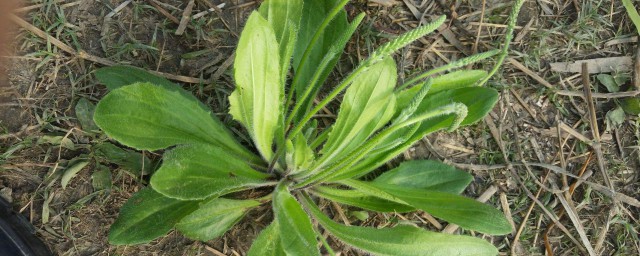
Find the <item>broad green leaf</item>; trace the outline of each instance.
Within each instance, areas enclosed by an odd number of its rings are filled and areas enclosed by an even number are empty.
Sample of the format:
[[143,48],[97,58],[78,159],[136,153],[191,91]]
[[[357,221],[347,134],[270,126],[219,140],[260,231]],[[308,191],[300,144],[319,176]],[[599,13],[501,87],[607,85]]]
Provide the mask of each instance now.
[[406,187],[437,191],[458,194],[464,191],[464,190],[473,179],[471,175],[461,170],[443,163],[431,160],[416,160],[401,163],[399,167],[386,172],[377,178],[372,182],[383,184],[388,184]]
[[165,152],[162,166],[155,172],[150,181],[153,188],[157,191],[168,197],[186,200],[204,199],[213,196],[220,196],[228,193],[264,185],[267,175],[254,170],[245,162],[223,149],[215,146],[201,144],[197,145],[182,145]]
[[83,130],[88,132],[93,131],[97,131],[99,129],[93,120],[93,117],[95,109],[95,105],[89,101],[85,98],[81,98],[77,103],[75,107],[76,116]]
[[230,105],[230,113],[234,118],[245,126],[264,159],[270,161],[273,154],[272,147],[282,110],[282,96],[284,92],[284,85],[279,78],[280,70],[278,44],[273,30],[268,22],[255,10],[250,16],[241,35],[236,52],[234,66],[234,75],[237,87],[229,97]]
[[277,224],[277,221],[273,221],[272,223],[263,230],[262,230],[258,236],[253,242],[250,249],[247,254],[249,256],[286,256],[281,244],[280,234],[280,230]]
[[342,101],[336,122],[332,127],[327,141],[321,152],[324,154],[321,159],[326,160],[340,155],[347,154],[355,149],[364,142],[379,128],[391,119],[393,112],[389,112],[388,109],[394,110],[395,99],[393,91],[396,81],[397,72],[395,62],[390,57],[374,65],[366,71],[361,73],[347,90]]
[[[493,235],[502,235],[511,232],[512,227],[501,212],[490,206],[465,197],[450,193],[405,187],[395,185],[374,183],[375,182],[362,182],[350,181],[349,186],[355,184],[365,187],[370,186],[385,192],[398,198],[409,205],[422,210],[434,216],[458,225],[463,228],[477,231]],[[370,191],[360,190],[373,196],[380,196],[376,193],[368,193]]]
[[618,92],[620,89],[619,85],[616,82],[613,76],[609,74],[599,74],[596,76],[599,82],[606,87],[608,92]]
[[226,128],[206,110],[200,107],[200,103],[191,99],[176,91],[171,91],[149,83],[138,83],[113,90],[102,99],[97,105],[93,121],[108,135],[124,145],[143,150],[157,150],[180,144],[191,144],[208,143],[222,147],[247,159],[255,159],[254,155],[246,150],[234,139]]
[[151,173],[152,169],[152,163],[148,157],[144,156],[140,153],[132,150],[121,148],[109,142],[105,142],[99,144],[92,148],[95,155],[103,162],[113,163],[126,170],[137,177]]
[[275,218],[279,230],[281,243],[284,250],[288,255],[321,255],[317,246],[317,238],[309,217],[295,198],[291,195],[286,186],[281,183],[276,188],[273,200],[273,206]]
[[241,219],[249,209],[260,205],[259,201],[251,200],[234,200],[222,198],[215,198],[199,206],[199,208],[183,218],[176,224],[176,228],[187,237],[195,240],[206,241],[221,236]]
[[281,71],[283,74],[283,82],[285,81],[287,72],[288,72],[293,54],[303,9],[303,0],[268,0],[260,6],[259,11],[269,22],[274,31],[275,36],[279,45],[280,63]]
[[[444,117],[432,118],[424,122],[412,132],[410,127],[393,134],[380,144],[380,146],[393,145],[392,147],[388,147],[384,150],[373,153],[341,175],[331,179],[334,181],[346,179],[354,177],[359,177],[369,172],[374,170],[408,149],[416,142],[428,134],[449,127],[453,121],[453,117]],[[493,89],[481,87],[470,87],[444,91],[432,95],[428,95],[421,103],[416,113],[424,113],[429,111],[454,102],[459,102],[467,105],[468,113],[461,125],[470,125],[482,119],[493,107],[498,99],[498,92]]]
[[157,85],[169,90],[182,90],[182,88],[166,79],[152,74],[140,68],[129,66],[113,66],[109,67],[104,67],[97,70],[94,73],[98,81],[106,86],[111,91],[121,87],[137,83],[149,83]]
[[401,225],[391,228],[378,229],[369,227],[347,226],[336,223],[322,213],[318,207],[309,199],[305,198],[305,203],[321,225],[333,235],[348,244],[357,248],[379,255],[404,255],[402,256],[419,255],[483,255],[492,256],[498,253],[497,249],[487,241],[473,237],[444,234],[424,230],[413,226],[405,225]]
[[357,190],[347,190],[334,188],[326,186],[319,186],[314,188],[311,192],[318,196],[343,204],[349,205],[373,211],[382,212],[410,212],[416,209],[407,205],[397,203],[376,197],[370,196]]
[[635,96],[637,97],[631,97],[620,99],[618,103],[623,109],[627,114],[634,115],[639,115],[640,113],[640,96]]
[[199,201],[184,201],[168,198],[150,188],[144,188],[128,200],[122,207],[118,218],[111,227],[109,233],[109,243],[116,245],[135,244],[147,243],[158,237],[165,235],[181,219],[193,211],[198,207]]
[[143,69],[136,67],[119,65],[119,66],[104,67],[95,71],[95,75],[99,82],[105,85],[110,92],[121,87],[137,83],[149,83],[161,87],[170,91],[178,92],[184,97],[198,103],[199,105],[204,111],[209,112],[209,108],[200,102],[194,95],[187,91],[177,84],[170,81],[162,77],[153,74]]

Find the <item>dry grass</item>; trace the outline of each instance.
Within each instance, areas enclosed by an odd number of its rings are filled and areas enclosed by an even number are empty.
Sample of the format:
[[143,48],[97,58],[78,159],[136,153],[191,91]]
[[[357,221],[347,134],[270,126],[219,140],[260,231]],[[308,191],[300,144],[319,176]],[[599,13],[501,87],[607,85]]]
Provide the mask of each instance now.
[[[223,1],[135,0],[45,0],[26,3],[14,21],[21,29],[16,34],[15,53],[6,57],[11,63],[7,78],[13,87],[0,92],[0,194],[12,198],[16,209],[29,216],[43,239],[60,255],[242,255],[249,249],[251,239],[272,219],[266,207],[250,212],[248,218],[222,238],[206,242],[193,242],[174,232],[147,245],[120,247],[108,245],[106,239],[109,226],[117,216],[119,207],[136,191],[146,184],[144,180],[117,164],[95,158],[95,147],[108,139],[102,134],[81,129],[75,107],[81,97],[95,103],[106,93],[90,73],[96,68],[117,63],[138,66],[180,82],[217,112],[225,114],[228,107],[226,98],[234,87],[229,73],[234,46],[247,13],[258,6],[255,1],[227,0],[222,8],[212,8]],[[639,211],[640,125],[638,117],[626,116],[622,125],[606,126],[606,113],[615,107],[617,94],[610,94],[590,73],[566,73],[550,70],[550,63],[611,57],[634,56],[638,38],[619,1],[573,0],[537,1],[528,0],[520,15],[509,60],[488,85],[501,91],[501,98],[495,109],[482,123],[449,134],[441,133],[430,135],[400,157],[407,159],[439,159],[471,172],[477,178],[465,193],[502,209],[514,225],[514,232],[508,236],[486,238],[494,243],[504,255],[640,255],[640,241],[637,236]],[[504,35],[509,4],[494,0],[454,1],[429,0],[419,1],[357,0],[346,7],[351,17],[362,11],[368,14],[334,74],[337,78],[376,46],[436,15],[447,14],[448,26],[406,48],[395,57],[403,80],[422,70],[442,65],[473,53],[498,48]],[[327,204],[341,222],[383,227],[400,222],[411,222],[430,229],[478,235],[447,225],[422,212],[407,214],[370,214],[364,222],[359,209]],[[90,162],[64,190],[60,184],[60,176],[84,158]],[[100,191],[92,182],[94,174],[106,167],[110,170],[112,187]],[[358,251],[347,248],[329,238],[330,242],[345,255],[363,255]],[[615,70],[614,75],[632,75],[640,70]],[[488,61],[474,67],[488,70],[493,64]],[[144,152],[153,161],[159,160],[159,154]],[[229,116],[221,115],[226,124],[234,125]]]

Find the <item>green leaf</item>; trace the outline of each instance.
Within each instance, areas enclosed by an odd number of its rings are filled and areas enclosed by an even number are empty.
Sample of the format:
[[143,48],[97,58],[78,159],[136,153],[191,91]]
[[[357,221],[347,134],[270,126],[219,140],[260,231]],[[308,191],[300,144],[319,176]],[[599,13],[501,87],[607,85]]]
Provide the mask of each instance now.
[[115,222],[111,227],[109,233],[109,242],[114,245],[137,244],[146,243],[167,233],[181,219],[193,211],[198,207],[199,201],[184,201],[168,198],[150,188],[145,188],[138,192],[125,203],[120,210],[120,214]]
[[[486,77],[487,72],[483,70],[461,70],[453,72],[433,78],[431,87],[429,90],[427,95],[431,95],[443,91],[464,88],[475,86],[480,79]],[[420,84],[400,92],[397,97],[399,102],[396,106],[396,112],[399,114],[404,108],[408,106],[412,99],[425,84]]]
[[[491,88],[479,87],[470,87],[444,91],[431,95],[427,95],[415,113],[424,113],[451,103],[452,102],[458,102],[467,106],[468,112],[466,117],[461,124],[462,126],[471,125],[484,118],[497,102],[499,95],[497,91]],[[425,132],[433,132],[450,126],[454,117],[443,117],[436,118],[423,122],[420,128],[416,134],[420,135]],[[423,134],[420,138],[424,137]]]
[[207,202],[202,204],[199,208],[183,218],[176,224],[176,228],[187,237],[195,240],[206,241],[221,236],[241,219],[249,209],[260,205],[259,201],[251,200],[234,200],[222,198],[214,198]]
[[203,199],[214,196],[220,196],[228,193],[264,185],[267,175],[254,170],[245,162],[223,149],[215,146],[201,144],[199,145],[187,145],[179,146],[165,153],[162,165],[151,178],[150,182],[153,188],[164,195],[173,198],[187,200]]
[[160,86],[166,89],[173,90],[182,90],[182,88],[166,79],[152,74],[140,68],[129,66],[112,66],[110,67],[104,67],[97,70],[94,73],[98,81],[106,86],[111,91],[121,87],[137,83],[149,83]]
[[351,86],[347,89],[342,102],[340,108],[336,122],[332,127],[327,141],[321,152],[323,155],[320,161],[326,160],[331,161],[330,159],[340,155],[347,154],[361,145],[379,128],[385,124],[391,119],[393,112],[387,112],[388,109],[394,110],[395,99],[393,91],[396,81],[397,72],[395,63],[392,58],[388,58],[376,64],[355,78]]
[[311,222],[307,214],[298,202],[289,192],[287,187],[281,182],[276,188],[273,200],[273,206],[275,218],[278,226],[282,246],[287,255],[320,255],[317,245],[317,239]]
[[[413,188],[387,184],[382,184],[370,182],[365,182],[349,181],[348,186],[356,184],[362,187],[372,187],[372,190],[377,189],[396,197],[408,204],[414,207],[422,210],[434,216],[458,225],[463,228],[477,231],[493,235],[502,235],[511,232],[512,228],[510,224],[501,212],[490,206],[465,197],[450,193]],[[380,196],[379,193],[369,193],[369,191],[360,190],[373,196]]]
[[[327,26],[316,41],[312,41],[315,34],[320,28],[323,21],[340,0],[305,0],[296,44],[293,57],[293,65],[295,72],[296,79],[292,87],[295,91],[298,102],[295,104],[301,104],[303,111],[297,113],[299,119],[310,108],[317,93],[339,60],[339,57],[346,45],[347,41],[342,39],[346,37],[343,34],[349,30],[346,11],[340,10],[335,17]],[[313,89],[308,97],[302,102],[300,98],[304,93],[318,68],[323,60],[327,63],[323,68]],[[304,54],[308,47],[311,47],[307,58],[304,63],[301,63]],[[332,56],[327,60],[324,59],[332,49],[338,53]],[[350,38],[349,34],[346,39]]]
[[625,119],[626,119],[624,110],[620,107],[616,107],[616,108],[607,112],[605,120],[606,120],[606,129],[607,131],[611,131],[618,128],[624,123]]
[[93,120],[93,117],[95,109],[95,105],[86,99],[82,97],[77,103],[75,107],[76,116],[81,126],[84,131],[95,131],[99,130],[99,129]]
[[315,155],[312,149],[307,144],[306,138],[302,134],[298,134],[293,141],[288,141],[287,143],[286,158],[287,166],[290,170],[289,174],[294,174],[298,172],[306,170],[308,168],[315,158]]
[[378,229],[369,227],[346,226],[336,223],[322,213],[318,207],[308,198],[305,198],[305,204],[320,224],[334,236],[346,243],[357,248],[379,255],[490,255],[492,256],[498,253],[497,249],[492,245],[486,241],[475,237],[451,235],[427,231],[413,226],[401,225],[391,228]]
[[133,175],[137,177],[151,173],[152,169],[152,164],[148,157],[144,156],[141,153],[119,147],[109,142],[104,142],[93,147],[94,154],[102,161],[115,164],[131,173]]
[[101,165],[97,164],[96,168],[97,172],[96,170],[91,176],[92,180],[92,184],[95,191],[110,189],[112,185],[112,177],[111,172],[108,167]]
[[38,137],[36,144],[38,145],[45,144],[50,144],[56,146],[60,146],[67,149],[74,150],[75,150],[75,145],[73,141],[67,136],[41,135],[43,136]]
[[147,83],[137,83],[113,90],[98,103],[94,117],[96,123],[106,134],[127,146],[143,150],[157,150],[180,144],[192,144],[207,143],[220,146],[247,159],[255,159],[255,156],[242,147],[231,135],[225,127],[206,110],[202,108],[199,102],[189,98],[178,92],[169,90]]
[[281,70],[283,74],[283,83],[286,78],[286,75],[289,69],[296,41],[296,38],[302,15],[303,5],[303,0],[268,0],[260,6],[259,11],[269,22],[274,31],[275,36],[279,45],[279,53],[281,58],[280,63]]
[[429,190],[433,190],[450,193],[459,194],[464,190],[473,179],[471,175],[466,172],[440,162],[429,160],[416,160],[401,163],[400,166],[384,173],[372,182],[382,184],[390,184],[405,187]]
[[622,2],[629,16],[637,30],[638,34],[640,34],[640,15],[637,10],[634,6],[632,2],[632,0],[622,0]]
[[319,186],[314,188],[311,192],[318,196],[343,204],[357,207],[373,211],[382,212],[410,212],[415,210],[415,208],[410,206],[383,199],[376,197],[374,197],[357,190],[347,190],[334,188],[326,186]]
[[351,211],[350,213],[349,211],[349,216],[353,217],[361,221],[366,221],[369,217],[369,213],[366,211]]
[[[407,128],[393,134],[383,141],[380,146],[386,149],[371,154],[366,158],[354,166],[348,171],[332,179],[334,181],[355,177],[359,177],[377,168],[408,149],[416,142],[431,133],[450,126],[455,118],[446,116],[429,119],[423,122],[416,128]],[[497,101],[499,96],[497,91],[493,89],[481,87],[471,87],[445,91],[426,96],[418,108],[416,114],[430,111],[454,102],[459,102],[467,106],[468,112],[461,125],[470,125],[482,119],[493,107]]]
[[273,221],[272,223],[263,230],[262,230],[258,236],[254,241],[250,249],[247,254],[249,256],[284,256],[286,255],[282,247],[280,236],[280,230],[277,224],[277,221]]
[[639,115],[640,113],[640,97],[627,97],[629,98],[624,98],[619,100],[619,104],[627,114],[634,115]]
[[61,185],[64,190],[68,184],[71,180],[74,177],[85,167],[90,163],[85,159],[75,158],[70,161],[70,162],[64,173],[61,178]]
[[258,12],[254,11],[250,16],[242,33],[237,48],[234,65],[234,75],[237,87],[229,97],[231,114],[234,118],[245,126],[264,159],[270,161],[273,154],[272,145],[282,112],[282,96],[284,92],[284,85],[279,78],[280,70],[278,44],[273,30],[269,24]]
[[606,87],[608,92],[617,92],[621,89],[620,88],[613,76],[608,74],[599,74],[596,76],[599,82]]

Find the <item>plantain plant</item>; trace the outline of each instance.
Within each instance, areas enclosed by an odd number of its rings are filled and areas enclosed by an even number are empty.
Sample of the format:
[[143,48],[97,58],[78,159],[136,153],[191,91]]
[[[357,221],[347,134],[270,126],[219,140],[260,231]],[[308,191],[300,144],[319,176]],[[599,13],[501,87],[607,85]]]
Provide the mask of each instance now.
[[[344,8],[348,0],[267,0],[249,16],[239,40],[234,63],[235,91],[228,97],[231,116],[244,127],[253,146],[243,145],[198,99],[175,84],[135,68],[119,66],[99,69],[95,76],[111,90],[96,106],[94,122],[110,137],[124,145],[141,150],[164,150],[162,166],[150,177],[150,186],[139,191],[122,207],[119,217],[111,227],[109,241],[113,244],[136,244],[149,242],[175,228],[189,238],[206,241],[221,236],[252,209],[271,203],[274,219],[255,240],[247,255],[320,255],[321,249],[333,255],[331,247],[321,234],[323,230],[350,246],[378,255],[496,255],[498,250],[485,240],[470,236],[444,234],[405,224],[387,228],[348,226],[333,221],[318,205],[318,200],[327,200],[353,207],[377,212],[400,213],[420,210],[466,229],[493,235],[509,234],[511,226],[496,208],[459,195],[472,180],[472,175],[439,162],[427,160],[408,161],[377,176],[375,171],[429,133],[444,129],[451,131],[482,119],[494,106],[498,98],[498,91],[480,86],[489,73],[482,70],[449,71],[496,55],[500,51],[491,51],[471,56],[421,74],[398,86],[396,64],[391,56],[397,50],[433,31],[444,23],[446,17],[438,17],[431,23],[417,28],[390,41],[374,51],[316,103],[322,88],[349,40],[363,19],[362,13],[349,22]],[[341,94],[341,101],[335,124],[324,127],[313,117]]]

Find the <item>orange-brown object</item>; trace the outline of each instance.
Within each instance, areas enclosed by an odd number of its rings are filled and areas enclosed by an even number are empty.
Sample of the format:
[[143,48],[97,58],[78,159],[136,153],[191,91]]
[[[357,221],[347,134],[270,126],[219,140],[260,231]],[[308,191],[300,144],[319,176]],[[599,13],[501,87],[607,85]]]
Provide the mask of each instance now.
[[[9,19],[9,15],[14,9],[17,4],[17,0],[0,0],[0,56],[7,56],[10,48],[11,38],[12,34],[10,32],[13,27],[13,23]],[[6,58],[0,58],[0,81],[4,80],[3,79],[5,70]],[[0,86],[5,86],[5,83],[0,83]]]

